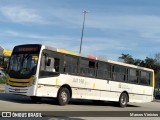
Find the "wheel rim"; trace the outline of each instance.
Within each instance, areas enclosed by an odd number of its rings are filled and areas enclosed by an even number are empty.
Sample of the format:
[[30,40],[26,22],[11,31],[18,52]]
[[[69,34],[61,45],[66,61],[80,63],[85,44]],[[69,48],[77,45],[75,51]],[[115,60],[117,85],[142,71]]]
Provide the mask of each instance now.
[[126,104],[127,100],[125,96],[122,96],[121,98],[121,102],[124,106]]
[[63,102],[63,103],[67,102],[68,97],[66,92],[63,91],[61,94],[61,99]]

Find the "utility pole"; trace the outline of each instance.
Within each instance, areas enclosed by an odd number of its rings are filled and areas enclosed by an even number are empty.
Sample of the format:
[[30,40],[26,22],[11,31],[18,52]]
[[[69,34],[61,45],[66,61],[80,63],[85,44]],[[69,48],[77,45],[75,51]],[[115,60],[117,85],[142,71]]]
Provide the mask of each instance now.
[[81,54],[82,45],[83,37],[84,28],[85,20],[85,16],[87,12],[88,11],[83,11],[84,15],[83,25],[82,30],[81,38],[80,47],[79,54]]

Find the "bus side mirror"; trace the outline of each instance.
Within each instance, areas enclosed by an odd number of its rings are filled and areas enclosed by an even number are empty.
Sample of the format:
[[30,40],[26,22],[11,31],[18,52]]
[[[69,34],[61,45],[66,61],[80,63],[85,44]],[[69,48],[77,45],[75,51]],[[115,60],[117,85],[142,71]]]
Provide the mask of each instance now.
[[45,65],[50,66],[51,62],[51,59],[48,59],[47,62],[47,64]]

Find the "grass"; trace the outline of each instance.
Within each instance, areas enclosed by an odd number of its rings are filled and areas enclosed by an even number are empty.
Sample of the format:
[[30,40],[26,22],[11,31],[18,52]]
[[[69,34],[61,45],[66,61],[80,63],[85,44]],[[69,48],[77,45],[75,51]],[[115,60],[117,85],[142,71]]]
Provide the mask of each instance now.
[[0,80],[0,84],[5,84],[5,82],[1,77]]

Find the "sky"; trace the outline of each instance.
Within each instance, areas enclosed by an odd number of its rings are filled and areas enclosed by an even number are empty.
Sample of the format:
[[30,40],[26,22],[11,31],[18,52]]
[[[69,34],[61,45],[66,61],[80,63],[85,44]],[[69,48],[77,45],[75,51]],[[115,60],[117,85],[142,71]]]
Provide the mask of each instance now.
[[12,50],[15,45],[26,44],[42,44],[72,51],[79,52],[80,43],[84,16],[83,11],[85,10],[88,12],[85,17],[84,32],[83,36],[82,51],[82,55],[92,55],[103,58],[114,60],[118,60],[122,53],[131,55],[135,58],[140,59],[144,59],[148,56],[149,58],[160,52],[160,0],[0,0],[0,45],[5,49]]

